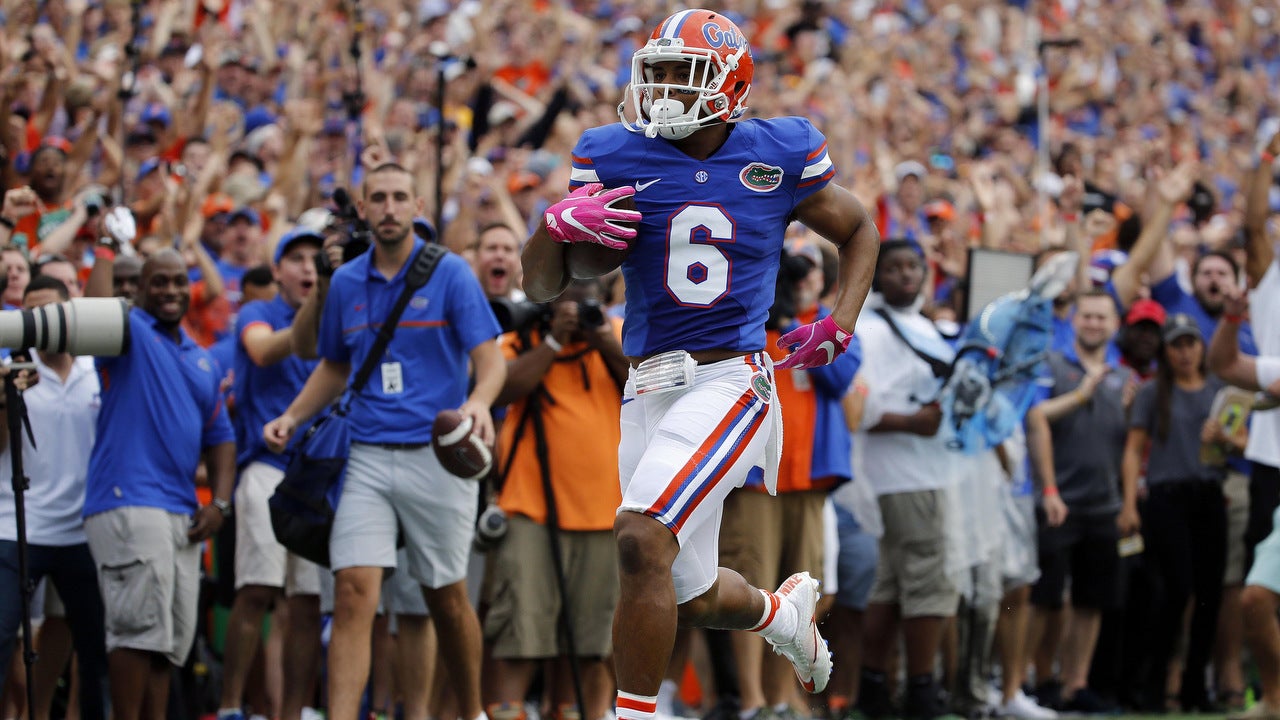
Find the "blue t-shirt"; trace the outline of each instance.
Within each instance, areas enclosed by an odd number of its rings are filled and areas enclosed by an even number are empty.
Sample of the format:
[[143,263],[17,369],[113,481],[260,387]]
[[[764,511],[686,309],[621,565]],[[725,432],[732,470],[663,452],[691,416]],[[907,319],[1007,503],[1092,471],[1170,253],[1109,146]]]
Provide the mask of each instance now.
[[[469,353],[479,345],[502,334],[479,282],[466,261],[452,252],[442,258],[429,282],[417,291],[404,310],[390,345],[359,397],[353,401],[349,418],[353,441],[372,443],[429,443],[433,420],[440,410],[458,408],[467,397]],[[377,271],[372,259],[375,248],[339,268],[333,276],[321,319],[318,346],[319,356],[332,362],[351,363],[351,380],[371,349],[383,319],[389,314],[403,288],[404,277],[423,241],[415,238],[412,257],[390,281]]]
[[221,259],[216,259],[215,264],[223,281],[224,295],[231,304],[233,311],[239,307],[242,295],[242,280],[248,268],[232,264]]
[[197,509],[194,480],[203,449],[234,441],[233,431],[218,389],[220,377],[212,357],[182,330],[176,342],[154,317],[136,306],[129,312],[130,336],[128,352],[118,357],[96,357],[102,392],[102,405],[97,424],[97,439],[89,462],[84,510],[86,517],[122,506],[154,507],[176,514],[193,514]]
[[283,454],[274,453],[267,448],[262,437],[263,426],[283,413],[303,387],[318,361],[302,359],[292,354],[279,362],[264,367],[256,365],[251,359],[243,343],[243,334],[253,325],[262,324],[273,332],[290,327],[297,311],[278,295],[272,301],[253,301],[242,307],[234,335],[234,392],[237,399],[235,421],[238,444],[237,467],[256,461],[284,470],[302,433],[296,434]]
[[635,186],[634,202],[643,217],[630,253],[621,268],[626,282],[626,315],[623,331],[623,350],[630,357],[679,349],[694,351],[713,349],[755,351],[765,347],[765,322],[774,299],[775,279],[786,228],[797,205],[827,185],[835,173],[824,136],[806,118],[736,121],[724,144],[707,160],[694,160],[664,138],[649,138],[618,123],[585,131],[573,151],[572,187],[598,181],[608,188]]

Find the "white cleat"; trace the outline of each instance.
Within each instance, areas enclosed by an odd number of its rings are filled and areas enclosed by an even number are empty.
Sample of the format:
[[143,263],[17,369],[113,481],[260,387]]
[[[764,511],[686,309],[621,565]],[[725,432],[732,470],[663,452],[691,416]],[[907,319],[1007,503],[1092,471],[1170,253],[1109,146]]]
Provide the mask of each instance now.
[[828,684],[832,669],[831,655],[826,642],[819,633],[816,625],[815,610],[819,595],[819,582],[806,572],[791,575],[775,593],[783,600],[796,608],[798,620],[796,635],[787,643],[769,641],[776,653],[785,657],[791,662],[802,685],[810,693],[821,693]]
[[1000,706],[999,715],[1020,720],[1054,720],[1059,717],[1058,713],[1052,709],[1041,706],[1020,689],[1009,702]]

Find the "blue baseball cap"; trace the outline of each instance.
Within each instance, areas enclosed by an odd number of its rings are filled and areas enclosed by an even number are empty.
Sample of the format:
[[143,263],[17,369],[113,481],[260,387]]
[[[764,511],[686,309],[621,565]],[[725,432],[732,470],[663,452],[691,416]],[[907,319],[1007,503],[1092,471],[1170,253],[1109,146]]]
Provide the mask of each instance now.
[[261,127],[275,123],[277,118],[267,109],[261,106],[257,106],[246,113],[244,117],[244,132],[246,135]]
[[146,106],[141,113],[140,120],[141,124],[159,123],[166,127],[170,126],[172,119],[171,114],[167,107],[160,103],[151,103]]
[[245,219],[254,225],[261,225],[261,220],[260,215],[253,208],[246,206],[241,206],[228,214],[227,219],[228,225],[238,219]]
[[425,218],[421,217],[415,217],[412,222],[414,234],[425,241],[433,243],[436,239],[436,233],[434,228],[430,222]]
[[301,242],[311,242],[318,248],[322,246],[324,239],[322,235],[305,226],[299,226],[284,234],[276,245],[273,263],[278,264],[289,249],[294,245]]
[[151,157],[141,163],[135,179],[135,183],[139,183],[152,173],[158,171],[161,167],[162,160],[158,157]]

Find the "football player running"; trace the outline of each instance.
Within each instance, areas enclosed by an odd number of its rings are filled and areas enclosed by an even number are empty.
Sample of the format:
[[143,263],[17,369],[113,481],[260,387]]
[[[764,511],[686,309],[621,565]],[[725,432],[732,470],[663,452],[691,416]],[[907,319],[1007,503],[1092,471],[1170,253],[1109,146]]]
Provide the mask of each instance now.
[[[771,492],[775,486],[781,431],[770,358],[763,350],[786,227],[795,218],[839,247],[839,292],[832,315],[782,336],[778,345],[793,350],[776,368],[805,368],[829,363],[846,348],[870,286],[880,236],[862,204],[836,184],[824,137],[806,118],[743,119],[754,68],[748,41],[734,23],[720,14],[695,8],[668,16],[634,55],[628,101],[618,107],[622,123],[586,130],[572,152],[571,194],[550,207],[523,252],[526,294],[539,303],[554,299],[568,284],[565,253],[574,242],[633,247],[622,266],[627,292],[623,345],[632,365],[624,396],[619,460],[623,499],[615,524],[621,586],[613,633],[620,720],[651,720],[679,624],[755,631],[792,662],[805,689],[820,693],[829,679],[832,660],[813,618],[819,587],[807,572],[791,576],[775,593],[755,588],[734,572],[718,567],[718,538],[723,499],[753,473],[761,473]],[[634,196],[636,212],[612,207],[625,196]]]

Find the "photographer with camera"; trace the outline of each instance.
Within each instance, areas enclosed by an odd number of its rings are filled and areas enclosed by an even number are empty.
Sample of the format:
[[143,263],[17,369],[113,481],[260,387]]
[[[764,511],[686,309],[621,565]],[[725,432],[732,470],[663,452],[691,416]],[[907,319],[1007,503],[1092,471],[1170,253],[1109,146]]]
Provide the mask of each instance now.
[[[104,641],[103,606],[94,562],[85,534],[82,514],[89,457],[94,444],[100,387],[92,357],[35,350],[31,355],[36,367],[40,382],[24,388],[23,399],[37,444],[25,438],[21,450],[27,476],[33,481],[24,495],[29,580],[34,584],[47,576],[64,600],[72,641],[78,656],[80,712],[84,720],[105,720],[107,659]],[[22,614],[16,508],[13,489],[7,413],[0,407],[0,442],[5,448],[0,460],[0,677],[6,676]],[[38,276],[25,288],[24,307],[31,309],[69,300],[67,286],[51,276]]]
[[[235,467],[234,433],[220,392],[216,362],[181,329],[191,299],[187,264],[175,249],[163,249],[143,263],[137,303],[128,313],[128,340],[120,356],[95,358],[103,387],[95,447],[90,457],[84,508],[85,532],[96,563],[104,602],[112,713],[117,720],[165,716],[169,692],[170,664],[181,667],[186,661],[196,634],[201,543],[214,535],[230,514]],[[88,284],[88,296],[110,296],[115,252],[109,247],[100,247]],[[198,506],[194,480],[203,454],[214,499],[209,505]],[[117,248],[132,233],[113,236]]]
[[[558,718],[576,705],[573,663],[579,663],[583,703],[581,718],[603,718],[612,699],[611,677],[604,661],[612,652],[611,629],[618,596],[616,552],[611,529],[621,499],[617,455],[621,398],[629,366],[620,346],[620,322],[605,317],[599,304],[603,289],[597,279],[574,281],[556,301],[546,305],[522,304],[513,315],[521,322],[502,338],[509,372],[497,404],[511,403],[501,434],[502,486],[496,505],[506,518],[505,538],[494,510],[487,511],[480,527],[480,540],[491,543],[490,594],[483,632],[498,666],[484,703],[492,720],[523,720],[523,702],[541,660],[558,659],[557,685],[550,689],[552,709]],[[580,440],[588,428],[593,441]]]
[[[483,718],[479,687],[480,627],[464,585],[477,505],[477,484],[445,472],[430,446],[433,419],[440,410],[456,409],[472,423],[473,431],[486,444],[494,440],[490,410],[507,374],[496,339],[500,332],[477,281],[462,258],[445,254],[430,279],[407,304],[393,337],[363,392],[353,399],[347,416],[352,442],[330,542],[330,560],[336,576],[334,625],[329,651],[329,718],[355,720],[370,668],[370,636],[385,569],[396,568],[397,531],[403,531],[409,563],[403,569],[419,583],[436,626],[463,720]],[[321,361],[287,411],[263,428],[264,441],[274,450],[282,450],[298,429],[344,394],[354,369],[364,364],[425,243],[413,236],[413,219],[424,205],[414,192],[411,174],[400,165],[386,163],[367,172],[361,206],[375,233],[373,250],[345,263],[333,276],[321,317],[318,348]],[[468,395],[468,364],[476,379]]]

